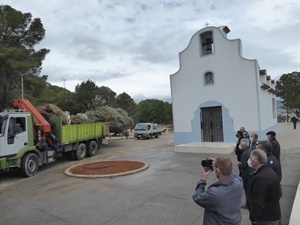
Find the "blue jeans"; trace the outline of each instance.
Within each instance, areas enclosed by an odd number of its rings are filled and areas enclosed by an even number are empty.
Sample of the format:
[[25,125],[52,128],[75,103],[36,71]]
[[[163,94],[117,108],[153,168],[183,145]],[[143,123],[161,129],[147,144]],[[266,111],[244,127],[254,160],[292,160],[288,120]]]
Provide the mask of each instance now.
[[279,221],[258,221],[255,223],[251,223],[254,225],[282,225],[281,220],[277,220]]

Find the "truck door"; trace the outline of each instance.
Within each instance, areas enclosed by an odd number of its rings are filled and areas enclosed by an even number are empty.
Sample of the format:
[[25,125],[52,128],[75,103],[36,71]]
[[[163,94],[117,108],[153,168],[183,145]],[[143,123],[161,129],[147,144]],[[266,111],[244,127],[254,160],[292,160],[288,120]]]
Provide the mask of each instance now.
[[27,118],[24,116],[17,116],[13,117],[10,117],[8,122],[7,131],[6,143],[6,147],[4,151],[4,155],[10,155],[18,153],[21,149],[28,146],[28,138],[27,125],[26,127],[27,122]]

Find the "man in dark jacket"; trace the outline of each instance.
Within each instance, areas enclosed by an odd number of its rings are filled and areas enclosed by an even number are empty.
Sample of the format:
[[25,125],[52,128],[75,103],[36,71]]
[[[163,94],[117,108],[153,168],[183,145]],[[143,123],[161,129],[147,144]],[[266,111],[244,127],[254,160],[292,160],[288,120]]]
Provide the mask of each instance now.
[[280,183],[277,174],[267,164],[267,156],[265,152],[261,149],[257,149],[251,152],[249,163],[254,168],[255,172],[252,180],[249,194],[250,218],[252,224],[259,225],[281,225],[281,220],[280,195]]
[[243,208],[249,208],[248,204],[248,195],[251,183],[252,177],[254,173],[254,171],[252,167],[249,167],[248,163],[247,162],[249,158],[252,151],[250,147],[249,146],[249,140],[245,138],[243,138],[240,142],[240,147],[243,151],[242,155],[241,156],[241,160],[238,164],[238,166],[241,172],[243,182],[243,186],[245,193],[246,200],[246,204],[241,206]]
[[282,171],[281,166],[278,160],[272,153],[272,146],[270,142],[266,140],[261,140],[258,145],[258,149],[262,149],[267,155],[267,162],[268,166],[274,170],[278,176],[280,183],[282,179]]
[[272,147],[272,153],[278,160],[280,163],[280,158],[281,148],[279,143],[276,138],[276,133],[274,131],[270,131],[266,133],[268,141],[271,143]]
[[201,180],[198,182],[193,198],[196,204],[197,204],[205,209],[203,223],[203,225],[240,225],[242,220],[241,209],[241,199],[243,191],[242,183],[241,178],[234,174],[232,174],[232,161],[228,158],[223,157],[214,159],[214,167],[215,173],[219,181],[211,185],[205,191],[206,180],[208,176],[211,171],[204,172],[203,166],[200,176]]
[[[279,179],[279,182],[281,182],[282,178],[282,172],[281,165],[277,158],[272,154],[272,146],[270,142],[266,140],[262,140],[264,141],[260,141],[258,145],[258,149],[260,149],[264,151],[267,155],[267,163],[269,167],[273,169],[276,173]],[[280,197],[282,197],[282,189],[280,186]]]
[[296,129],[296,127],[298,120],[294,115],[291,119],[291,120],[293,123],[294,129]]

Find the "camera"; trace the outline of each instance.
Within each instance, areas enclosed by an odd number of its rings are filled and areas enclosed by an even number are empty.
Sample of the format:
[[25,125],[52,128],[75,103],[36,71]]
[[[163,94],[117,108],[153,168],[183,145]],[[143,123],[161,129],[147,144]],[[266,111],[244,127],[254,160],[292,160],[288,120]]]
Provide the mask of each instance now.
[[243,132],[239,130],[238,130],[236,134],[237,139],[238,138],[243,136]]
[[203,160],[202,159],[201,164],[205,171],[211,170],[212,172],[214,170],[212,164],[213,166],[213,160],[211,159],[205,159],[207,160]]

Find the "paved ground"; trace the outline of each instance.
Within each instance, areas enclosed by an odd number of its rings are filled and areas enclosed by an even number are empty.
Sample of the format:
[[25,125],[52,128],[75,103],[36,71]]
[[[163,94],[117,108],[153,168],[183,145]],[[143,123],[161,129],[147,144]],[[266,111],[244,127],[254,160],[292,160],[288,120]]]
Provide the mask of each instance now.
[[[214,157],[219,155],[182,153],[174,153],[173,138],[172,134],[164,134],[157,139],[145,140],[128,139],[118,140],[112,139],[108,146],[103,147],[100,153],[95,157],[86,159],[80,162],[84,162],[114,159],[124,159],[141,160],[150,163],[150,167],[142,172],[122,177],[89,179],[64,176],[64,170],[79,162],[63,159],[42,168],[36,176],[29,178],[20,178],[14,173],[0,174],[0,225],[106,225],[197,225],[202,224],[203,214],[203,209],[197,206],[192,199],[195,186],[199,178],[200,161],[208,157]],[[278,138],[282,147],[283,181],[282,179],[283,196],[281,200],[283,225],[288,224],[295,194],[300,178],[300,134],[299,130],[293,130],[291,124],[279,124]],[[243,225],[250,225],[247,210],[243,210]],[[209,184],[217,180],[212,173],[208,180]],[[234,154],[228,155],[235,162],[236,158]]]

